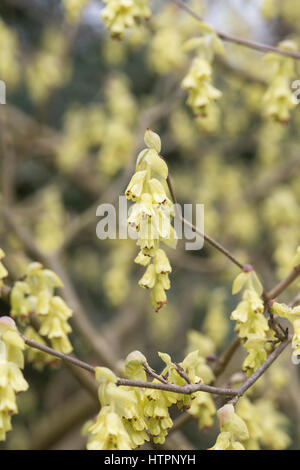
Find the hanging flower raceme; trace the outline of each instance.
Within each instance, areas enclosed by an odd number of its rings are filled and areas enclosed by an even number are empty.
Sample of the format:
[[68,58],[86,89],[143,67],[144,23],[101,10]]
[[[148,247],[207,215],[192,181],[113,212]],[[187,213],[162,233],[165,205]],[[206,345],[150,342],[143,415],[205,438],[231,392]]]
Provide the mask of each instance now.
[[53,271],[46,269],[39,263],[31,263],[28,267],[23,280],[15,283],[11,293],[12,316],[22,318],[25,322],[31,313],[35,313],[40,321],[40,325],[39,334],[48,338],[51,342],[53,348],[65,354],[72,352],[72,347],[67,335],[71,332],[71,328],[67,320],[72,316],[72,310],[68,308],[63,299],[59,296],[55,295],[55,289],[63,287],[61,280]]
[[189,71],[182,83],[182,87],[188,90],[189,94],[187,102],[193,110],[195,116],[207,116],[209,112],[209,108],[210,104],[219,99],[222,95],[222,93],[212,85],[212,63],[215,53],[222,54],[226,54],[222,43],[213,29],[204,23],[202,23],[201,29],[204,36],[191,39],[186,42],[183,49],[187,51],[196,50],[197,54],[193,61]]
[[20,392],[28,390],[28,385],[23,376],[21,370],[24,366],[23,351],[25,347],[25,343],[18,333],[15,323],[10,317],[4,316],[0,318],[0,440],[5,440],[6,434],[11,428],[11,415],[18,412],[16,401],[16,394]]
[[[290,110],[296,106],[297,102],[293,95],[290,82],[295,75],[295,64],[293,59],[285,56],[274,53],[269,53],[265,56],[265,60],[273,67],[273,76],[270,84],[263,98],[263,111],[266,116],[284,123],[288,122],[290,118]],[[279,48],[285,51],[293,52],[297,51],[297,47],[296,43],[290,40],[286,40],[279,43]]]
[[267,344],[267,334],[269,330],[268,322],[264,316],[264,304],[261,298],[263,288],[252,266],[246,265],[242,273],[238,275],[233,284],[232,291],[234,295],[244,288],[243,299],[238,305],[231,315],[231,319],[236,321],[236,330],[242,341],[243,347],[247,350],[248,354],[243,364],[243,369],[250,375],[265,361],[267,354],[265,347]]
[[9,87],[13,89],[19,82],[21,69],[20,64],[20,59],[18,56],[19,50],[18,37],[14,30],[8,26],[5,22],[0,19],[0,36],[1,50],[0,71],[0,75],[1,79],[5,81]]
[[287,305],[283,303],[274,302],[272,305],[272,313],[280,317],[288,319],[291,323],[293,325],[294,333],[292,341],[293,354],[292,355],[293,362],[295,362],[295,364],[299,364],[300,350],[300,307],[299,305],[292,308]]
[[101,15],[107,27],[110,31],[113,38],[122,39],[127,28],[133,28],[140,19],[149,19],[151,15],[149,4],[149,0],[104,0],[106,7],[102,11]]
[[137,232],[137,244],[141,250],[135,259],[135,263],[148,267],[138,284],[144,288],[151,289],[151,299],[153,307],[157,311],[167,303],[167,297],[165,291],[170,288],[169,274],[172,270],[165,251],[159,247],[161,241],[174,248],[176,247],[177,237],[171,222],[174,212],[173,204],[166,194],[167,188],[166,181],[168,174],[168,168],[165,162],[159,155],[161,144],[159,136],[150,130],[146,130],[144,139],[148,148],[141,151],[137,159],[136,170],[125,192],[126,197],[136,202],[131,208],[128,219],[128,225]]
[[220,422],[221,433],[220,433],[214,446],[209,450],[245,450],[245,446],[241,443],[249,438],[249,433],[246,425],[242,418],[237,415],[232,404],[227,404],[218,410],[218,414]]
[[83,9],[88,2],[90,0],[63,0],[63,6],[68,21],[74,23],[72,22],[76,22],[79,20],[82,13]]
[[[104,367],[98,367],[95,371],[97,381],[99,382],[99,392],[98,392],[101,409],[94,423],[87,423],[86,428],[88,436],[87,450],[129,450],[143,444],[145,440],[149,440],[146,430],[147,424],[144,414],[143,407],[143,392],[137,391],[129,387],[121,388],[116,385],[117,379],[113,372]],[[126,371],[134,369],[134,358],[126,360]],[[141,377],[145,380],[146,377]]]
[[28,61],[25,72],[25,76],[29,92],[34,102],[43,103],[48,99],[53,90],[63,86],[69,81],[72,72],[71,68],[71,64],[68,60],[67,55],[67,43],[64,34],[57,29],[48,28],[44,31],[41,49]]
[[[181,386],[187,385],[187,377],[191,383],[201,383],[210,384],[214,379],[214,375],[211,369],[206,363],[205,359],[201,355],[199,350],[195,350],[188,354],[183,361],[178,364],[173,363],[170,356],[164,353],[158,353],[160,357],[166,365],[165,369],[161,373],[162,376],[167,376],[169,382]],[[171,405],[174,401],[179,408],[186,408],[191,415],[198,419],[199,427],[200,429],[211,426],[213,423],[213,417],[216,413],[216,409],[213,401],[210,395],[204,392],[197,392],[191,395],[184,395],[164,392]],[[179,374],[180,370],[183,374]]]

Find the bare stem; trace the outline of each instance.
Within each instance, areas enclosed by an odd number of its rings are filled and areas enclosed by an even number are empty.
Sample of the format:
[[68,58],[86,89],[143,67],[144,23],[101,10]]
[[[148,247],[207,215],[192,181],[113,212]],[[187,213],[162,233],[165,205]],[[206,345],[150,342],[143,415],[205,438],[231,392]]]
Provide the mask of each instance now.
[[[272,52],[299,60],[300,58],[300,53],[290,51],[286,51],[273,46],[268,45],[260,43],[250,40],[242,39],[220,31],[215,30],[217,35],[224,41],[233,43],[238,44],[245,47],[263,52]],[[180,8],[185,11],[197,20],[202,22],[203,18],[199,15],[191,8],[186,4],[180,0],[173,0],[174,3]]]
[[[226,396],[235,396],[237,392],[235,390],[227,388],[219,388],[203,384],[190,384],[182,386],[179,386],[175,384],[167,383],[159,383],[139,381],[117,377],[117,386],[127,386],[132,387],[147,388],[166,391],[177,393],[190,395],[196,392],[201,391]],[[72,356],[64,354],[28,338],[20,333],[20,335],[26,344],[31,347],[56,357],[66,362],[68,362],[76,366],[84,369],[94,374],[95,370],[95,367]]]
[[[196,227],[188,221],[177,211],[177,215],[182,222],[187,226],[188,226],[195,232],[199,235],[212,246],[222,253],[242,270],[245,266],[228,250],[218,242],[211,237],[203,233]],[[171,197],[175,205],[177,204],[177,200],[175,194],[170,177],[168,175],[167,182]]]
[[268,300],[274,299],[289,287],[289,285],[293,283],[300,274],[300,265],[296,265],[298,266],[294,267],[290,274],[284,279],[276,286],[266,294],[267,301]]

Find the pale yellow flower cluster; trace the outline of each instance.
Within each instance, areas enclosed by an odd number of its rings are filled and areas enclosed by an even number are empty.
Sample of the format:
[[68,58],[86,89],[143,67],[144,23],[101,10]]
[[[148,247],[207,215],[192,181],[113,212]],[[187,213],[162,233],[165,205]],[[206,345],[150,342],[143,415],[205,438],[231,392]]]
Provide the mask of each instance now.
[[[175,404],[180,408],[185,407],[191,415],[198,419],[200,428],[211,426],[216,411],[214,403],[210,395],[203,392],[197,392],[191,396],[159,390],[117,386],[117,377],[108,369],[100,366],[96,371],[96,378],[99,383],[99,397],[101,409],[95,421],[86,423],[84,430],[88,435],[87,449],[92,450],[124,450],[133,449],[144,444],[151,436],[155,444],[163,444],[170,428],[173,424],[168,408]],[[192,383],[210,383],[214,377],[212,372],[198,351],[192,351],[179,365],[174,364],[168,354],[160,353],[158,354],[166,365],[161,374],[167,377],[169,382],[180,386],[185,385],[187,381],[177,372],[178,365],[185,374],[188,374]],[[147,378],[144,366],[150,368],[144,355],[137,350],[128,355],[125,361],[125,374],[129,379],[146,382]],[[152,383],[158,383],[158,379],[154,379]]]
[[10,88],[14,88],[18,83],[20,76],[20,71],[21,71],[19,58],[18,57],[18,47],[19,47],[17,35],[13,30],[0,19],[0,42],[1,46],[0,55],[0,77]]
[[159,136],[150,130],[146,130],[144,139],[148,148],[141,151],[137,159],[136,170],[125,192],[126,197],[136,202],[131,208],[127,224],[138,234],[137,244],[141,249],[134,262],[147,267],[145,273],[139,281],[139,285],[144,288],[151,289],[151,299],[154,309],[158,312],[167,302],[167,297],[165,291],[170,288],[169,274],[172,270],[165,251],[160,248],[160,241],[175,248],[177,240],[177,236],[171,224],[171,220],[174,215],[173,203],[166,195],[166,182],[168,174],[168,168],[164,160],[160,157],[161,143]]
[[204,23],[202,25],[203,33],[203,37],[198,37],[188,40],[184,46],[185,51],[196,50],[197,54],[193,61],[189,71],[182,83],[182,87],[188,90],[189,94],[187,102],[193,110],[195,116],[207,116],[209,113],[209,107],[212,103],[220,98],[222,94],[219,90],[212,85],[212,63],[215,53],[224,54],[225,52],[222,43],[213,29]]
[[[269,86],[263,98],[263,111],[266,116],[284,123],[288,122],[290,118],[290,111],[298,104],[293,95],[290,81],[295,75],[295,64],[293,59],[285,56],[274,53],[268,53],[265,58],[266,62],[271,65],[273,75]],[[297,46],[295,42],[288,40],[286,40],[279,43],[278,47],[283,50],[293,52],[297,51]]]
[[72,314],[72,310],[68,308],[63,299],[59,296],[55,295],[54,289],[64,287],[59,278],[53,271],[46,269],[39,263],[31,263],[28,267],[23,280],[17,281],[12,289],[11,296],[12,316],[26,320],[33,312],[37,316],[40,322],[39,334],[49,339],[54,349],[66,354],[72,352],[72,347],[67,335],[72,331],[68,321]]
[[25,76],[29,92],[32,98],[35,102],[42,103],[46,101],[54,90],[65,85],[69,80],[71,76],[71,66],[66,57],[66,52],[67,46],[66,39],[62,32],[55,29],[50,28],[43,33],[42,45],[40,49],[28,62],[25,72]]
[[71,23],[75,23],[78,22],[81,16],[83,10],[90,0],[63,0],[63,6],[67,20]]
[[106,7],[102,11],[101,16],[110,32],[113,38],[122,39],[127,29],[132,29],[140,19],[149,19],[151,15],[149,4],[149,0],[104,0]]
[[269,330],[268,323],[264,315],[264,304],[261,298],[262,290],[261,284],[254,270],[250,265],[246,265],[243,272],[238,275],[233,284],[233,294],[237,293],[244,288],[243,299],[238,305],[231,315],[231,319],[236,321],[236,329],[240,338],[241,338],[243,347],[247,350],[248,354],[243,364],[243,369],[250,375],[267,359],[267,353],[265,347],[267,343],[267,334]]
[[16,394],[20,392],[28,390],[28,384],[24,378],[21,370],[24,366],[24,361],[23,352],[25,345],[17,330],[15,323],[10,317],[4,316],[0,318],[0,440],[5,440],[6,433],[11,430],[11,416],[18,412],[16,400]]

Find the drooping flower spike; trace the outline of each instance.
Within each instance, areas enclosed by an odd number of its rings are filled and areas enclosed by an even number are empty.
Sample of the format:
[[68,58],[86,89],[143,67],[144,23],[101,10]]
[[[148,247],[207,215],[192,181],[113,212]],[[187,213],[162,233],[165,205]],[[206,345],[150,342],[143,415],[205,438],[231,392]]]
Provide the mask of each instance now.
[[167,196],[166,180],[168,175],[168,168],[165,162],[160,156],[161,145],[160,136],[148,129],[145,134],[144,139],[148,148],[141,151],[137,158],[136,171],[132,177],[125,192],[126,197],[136,203],[131,208],[127,224],[138,233],[137,244],[141,249],[134,262],[148,268],[138,283],[142,288],[151,289],[151,299],[153,307],[158,312],[167,302],[166,290],[170,288],[169,275],[172,269],[166,253],[160,246],[161,241],[175,248],[177,240],[177,236],[171,224],[171,220],[174,215],[173,204]]

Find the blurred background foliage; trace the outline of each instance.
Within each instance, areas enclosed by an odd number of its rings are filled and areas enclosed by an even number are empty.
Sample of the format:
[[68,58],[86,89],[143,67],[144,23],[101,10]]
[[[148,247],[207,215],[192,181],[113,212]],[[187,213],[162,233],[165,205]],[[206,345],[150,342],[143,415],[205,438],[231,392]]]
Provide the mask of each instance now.
[[[224,96],[211,106],[207,117],[195,117],[186,103],[186,94],[180,85],[191,63],[191,54],[182,51],[181,44],[199,32],[198,22],[169,2],[152,2],[153,17],[126,34],[122,41],[111,39],[100,18],[102,2],[88,1],[78,17],[66,9],[67,0],[2,0],[0,8],[0,78],[7,83],[7,104],[0,109],[1,154],[1,200],[22,227],[29,231],[32,240],[49,259],[55,252],[96,331],[105,339],[117,358],[123,358],[134,349],[142,350],[152,367],[163,368],[156,351],[168,352],[176,360],[181,361],[187,348],[198,346],[207,354],[219,354],[234,337],[233,325],[229,317],[237,302],[231,295],[231,283],[239,270],[207,245],[200,251],[185,251],[182,240],[176,250],[168,250],[173,269],[167,307],[155,315],[148,294],[136,285],[142,269],[133,262],[137,250],[133,240],[98,240],[96,234],[96,207],[101,203],[116,203],[129,181],[137,153],[143,146],[142,137],[147,126],[162,135],[162,155],[166,158],[179,203],[205,203],[205,231],[224,244],[244,262],[253,263],[268,289],[288,273],[299,242],[300,164],[299,145],[300,107],[296,105],[287,124],[264,117],[262,99],[270,80],[270,67],[260,52],[226,43],[226,56],[214,59],[214,83]],[[31,387],[19,400],[20,414],[13,419],[14,428],[2,448],[81,448],[85,443],[79,432],[82,423],[95,412],[95,404],[64,368],[38,371],[28,365],[24,373]],[[292,39],[300,46],[300,6],[298,0],[272,1],[245,1],[195,0],[190,4],[211,24],[226,32],[274,45],[284,39]],[[287,356],[271,369],[264,391],[288,417],[292,448],[300,448],[300,421],[298,372]],[[0,223],[0,244],[6,253],[5,263],[13,279],[19,278],[34,255],[1,216]],[[178,446],[188,446],[187,439],[197,448],[212,446],[216,429],[198,431],[196,422],[183,427]],[[82,338],[75,328],[71,338],[76,355],[97,364],[87,339]],[[237,354],[224,380],[240,368],[242,354]],[[281,298],[287,302],[298,292],[296,283]],[[297,79],[299,75],[299,64],[295,64]]]

